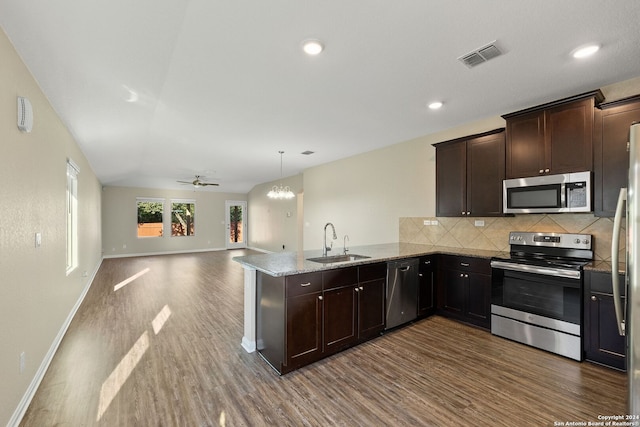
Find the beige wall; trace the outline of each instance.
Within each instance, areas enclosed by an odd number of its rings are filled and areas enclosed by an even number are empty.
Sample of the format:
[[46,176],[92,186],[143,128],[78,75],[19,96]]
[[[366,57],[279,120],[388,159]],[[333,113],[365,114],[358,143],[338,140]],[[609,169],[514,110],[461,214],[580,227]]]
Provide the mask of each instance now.
[[[298,206],[303,195],[303,185],[302,174],[272,182],[261,184],[254,187],[248,195],[249,227],[250,231],[248,240],[249,247],[271,252],[294,251],[298,250],[299,230],[297,223],[298,218],[301,213]],[[290,187],[297,197],[289,200],[277,200],[269,199],[266,195],[273,186],[281,184]]]
[[[246,194],[213,192],[202,189],[198,190],[168,190],[122,187],[104,187],[102,193],[102,217],[103,253],[105,257],[125,256],[135,254],[151,254],[214,250],[224,249],[226,244],[225,201],[247,201]],[[164,220],[166,225],[164,237],[155,238],[149,237],[137,238],[137,197],[165,198]],[[188,199],[195,200],[195,235],[189,236],[171,237],[168,226],[170,222],[170,204],[171,199]]]
[[[0,139],[2,146],[0,161],[0,314],[0,425],[6,425],[19,407],[31,384],[49,353],[100,263],[101,257],[101,208],[100,185],[76,143],[56,114],[14,49],[4,32],[0,30]],[[69,157],[80,167],[78,194],[79,204],[79,268],[66,275],[66,162]],[[17,128],[17,95],[27,97],[33,105],[34,124],[32,133],[21,133]],[[19,367],[19,357],[23,351],[26,357],[25,370],[21,373]],[[42,233],[42,246],[36,249],[34,240],[36,231]]]
[[305,205],[304,210],[304,249],[318,249],[322,248],[324,224],[332,221],[338,235],[338,241],[334,242],[334,247],[342,248],[344,234],[349,235],[350,246],[381,243],[398,242],[398,222],[400,217],[427,216],[435,215],[435,150],[430,144],[458,137],[490,130],[504,126],[504,120],[498,116],[467,124],[442,132],[312,168],[304,172]]

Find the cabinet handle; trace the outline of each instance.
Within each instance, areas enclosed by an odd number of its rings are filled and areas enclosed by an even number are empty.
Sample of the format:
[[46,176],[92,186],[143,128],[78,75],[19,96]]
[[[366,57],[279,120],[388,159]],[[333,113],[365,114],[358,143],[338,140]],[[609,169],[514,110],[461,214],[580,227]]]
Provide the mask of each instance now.
[[467,210],[466,215],[470,215],[470,211],[468,211]]
[[309,283],[303,283],[299,285],[302,287],[306,287],[311,285],[311,282],[307,282]]
[[431,261],[429,260],[425,261],[424,262],[425,265],[430,265],[431,263]]
[[468,274],[465,274],[464,277],[467,278],[468,278]]
[[362,285],[360,288],[359,286],[360,291],[364,290],[363,289]]
[[355,292],[359,292],[359,288],[357,287],[354,288]]
[[470,264],[469,263],[465,263],[461,262],[460,265],[464,267],[469,267]]
[[464,277],[464,274],[462,273],[460,273],[460,277]]
[[545,169],[545,173],[549,173],[550,171],[550,169]]
[[320,300],[323,300],[323,296],[318,296],[319,301]]
[[419,277],[423,277],[423,274],[421,273],[418,274]]
[[597,301],[597,297],[594,295],[592,295],[591,298],[592,301]]
[[543,168],[542,170],[541,168],[539,171],[539,174],[543,174],[544,172]]

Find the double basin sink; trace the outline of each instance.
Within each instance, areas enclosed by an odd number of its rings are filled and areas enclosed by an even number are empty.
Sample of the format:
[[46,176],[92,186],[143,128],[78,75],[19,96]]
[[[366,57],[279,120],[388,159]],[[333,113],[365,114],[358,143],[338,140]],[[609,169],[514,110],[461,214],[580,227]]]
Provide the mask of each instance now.
[[358,260],[371,258],[368,256],[353,254],[341,254],[343,255],[324,256],[312,258],[308,258],[307,260],[310,261],[324,264],[328,264],[342,262],[356,261]]

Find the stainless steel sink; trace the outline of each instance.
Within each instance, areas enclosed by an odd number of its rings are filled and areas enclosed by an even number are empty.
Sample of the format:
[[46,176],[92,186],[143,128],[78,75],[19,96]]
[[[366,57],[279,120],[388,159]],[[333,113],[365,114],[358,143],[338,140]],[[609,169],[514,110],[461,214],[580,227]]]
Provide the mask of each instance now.
[[353,254],[344,254],[342,255],[326,256],[311,258],[306,259],[309,261],[326,264],[332,263],[353,261],[371,258],[368,256]]

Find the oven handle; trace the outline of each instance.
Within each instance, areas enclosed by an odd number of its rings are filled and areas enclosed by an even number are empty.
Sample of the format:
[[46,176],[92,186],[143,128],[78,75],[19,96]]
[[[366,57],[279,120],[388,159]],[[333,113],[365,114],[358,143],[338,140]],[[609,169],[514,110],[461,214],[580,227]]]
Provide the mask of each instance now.
[[617,325],[620,337],[625,335],[625,319],[622,312],[622,305],[618,272],[619,258],[619,244],[621,225],[621,219],[624,208],[624,203],[627,198],[627,188],[621,188],[618,199],[616,209],[614,220],[611,251],[611,262],[612,266],[611,270],[614,305]]
[[506,262],[495,260],[491,260],[491,267],[506,270],[521,272],[538,274],[550,276],[556,276],[574,279],[581,279],[581,270],[568,270],[551,268],[547,268],[536,266]]

